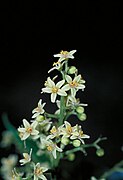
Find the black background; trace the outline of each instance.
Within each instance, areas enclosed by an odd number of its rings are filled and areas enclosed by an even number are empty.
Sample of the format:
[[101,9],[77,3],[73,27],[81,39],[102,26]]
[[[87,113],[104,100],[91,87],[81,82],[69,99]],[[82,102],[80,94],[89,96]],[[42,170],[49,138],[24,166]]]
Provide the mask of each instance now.
[[[19,126],[23,118],[30,120],[31,112],[36,106],[38,101],[41,96],[40,92],[48,75],[47,72],[52,66],[53,62],[57,60],[52,55],[58,53],[62,50],[66,50],[68,51],[76,49],[75,60],[70,61],[75,65],[86,81],[86,90],[80,95],[83,103],[88,103],[88,107],[86,108],[87,120],[83,124],[84,131],[91,136],[90,143],[101,135],[108,137],[107,141],[103,142],[102,146],[105,150],[105,156],[101,158],[97,157],[93,149],[89,150],[88,156],[79,161],[80,165],[76,167],[80,170],[75,178],[81,177],[82,170],[83,168],[83,178],[87,179],[89,175],[95,173],[99,169],[109,168],[122,159],[123,155],[121,151],[122,141],[122,132],[123,128],[122,117],[122,105],[123,101],[122,96],[122,69],[123,27],[123,13],[121,4],[117,1],[75,1],[71,2],[67,1],[47,1],[43,2],[39,1],[20,2],[9,2],[1,6],[1,21],[0,23],[1,37],[0,44],[1,42],[0,65],[1,69],[0,74],[0,113],[7,112],[12,123],[17,127]],[[48,109],[52,109],[52,103],[47,105]],[[1,120],[1,132],[4,128]],[[79,160],[81,159],[79,155]]]

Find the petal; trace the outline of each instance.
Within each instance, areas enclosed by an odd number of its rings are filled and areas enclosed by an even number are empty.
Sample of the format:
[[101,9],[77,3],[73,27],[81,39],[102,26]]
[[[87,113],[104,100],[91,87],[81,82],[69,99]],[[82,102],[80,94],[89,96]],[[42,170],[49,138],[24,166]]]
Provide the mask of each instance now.
[[25,119],[23,119],[23,123],[25,128],[27,127],[31,127],[30,126],[29,122]]
[[21,139],[21,140],[25,140],[31,135],[29,133],[24,133],[22,138]]
[[56,148],[54,148],[54,150],[52,152],[54,158],[56,159]]
[[63,150],[56,145],[56,149],[58,152],[62,152]]
[[53,92],[52,91],[52,89],[48,87],[44,88],[42,88],[42,92],[49,93]]
[[35,120],[31,125],[31,127],[35,129],[38,124],[37,120],[36,122]]
[[71,94],[74,98],[75,97],[77,90],[76,92],[75,88],[71,88]]
[[61,89],[59,89],[57,93],[58,95],[63,96],[67,96],[67,93]]
[[79,75],[75,77],[74,80],[74,81],[79,82],[81,78],[81,75]]
[[40,177],[39,178],[43,180],[47,180],[47,178],[42,174],[38,176]]
[[25,133],[26,129],[25,131],[25,128],[20,128],[19,126],[18,131],[24,133]]
[[54,103],[56,99],[57,95],[56,93],[52,93],[51,96],[51,102]]
[[55,57],[61,57],[61,54],[60,53],[58,54],[52,55]]
[[73,50],[68,53],[71,55],[72,55],[78,50]]
[[35,113],[32,117],[32,118],[36,118],[40,113]]
[[59,81],[56,85],[56,87],[60,88],[65,82],[65,80],[63,80]]
[[44,167],[41,167],[43,172],[45,172],[49,169],[48,168]]
[[32,135],[38,135],[39,133],[39,131],[37,130],[33,130],[31,134]]
[[51,79],[49,76],[47,79],[47,82],[50,87],[54,87],[55,85],[55,84]]
[[83,133],[82,138],[90,138],[90,136],[85,134],[84,135]]
[[70,83],[72,80],[72,78],[68,75],[65,76],[67,82]]
[[69,84],[65,84],[67,85],[64,85],[61,89],[65,91],[68,91],[70,89],[70,85]]
[[85,85],[81,84],[80,84],[75,88],[80,89],[84,89],[85,87]]

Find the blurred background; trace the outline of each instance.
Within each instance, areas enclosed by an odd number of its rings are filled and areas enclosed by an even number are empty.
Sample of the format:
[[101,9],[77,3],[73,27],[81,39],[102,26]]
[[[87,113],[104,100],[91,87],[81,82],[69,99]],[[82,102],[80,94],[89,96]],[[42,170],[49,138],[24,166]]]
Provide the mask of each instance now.
[[[123,28],[122,24],[123,20],[123,12],[119,1],[106,1],[102,0],[98,1],[52,1],[44,1],[42,4],[42,1],[18,2],[10,2],[6,3],[1,6],[1,29],[0,27],[1,34],[0,65],[1,63],[0,80],[0,116],[5,112],[7,113],[12,124],[16,127],[20,126],[23,118],[30,120],[32,114],[32,110],[36,107],[38,101],[41,97],[41,90],[48,75],[48,71],[52,66],[53,62],[57,60],[52,56],[63,50],[67,50],[68,51],[76,49],[75,59],[71,60],[71,64],[76,66],[86,81],[86,90],[80,94],[81,101],[88,104],[88,107],[86,108],[87,120],[83,122],[83,128],[85,132],[91,136],[89,142],[93,142],[95,140],[101,135],[108,138],[107,140],[102,142],[102,146],[105,150],[105,155],[102,157],[97,157],[93,149],[88,149],[88,156],[86,157],[79,153],[78,154],[76,163],[65,163],[66,168],[71,169],[73,179],[89,179],[90,176],[113,166],[115,163],[120,161],[123,157],[123,153],[121,150],[123,143],[122,137],[123,127],[122,119],[123,115],[122,104],[123,104],[122,93],[123,88],[122,83],[122,61],[123,57],[122,53],[123,43]],[[1,133],[5,129],[1,119]],[[1,153],[1,157],[7,154],[2,148]],[[52,104],[48,104],[47,107],[52,110]]]

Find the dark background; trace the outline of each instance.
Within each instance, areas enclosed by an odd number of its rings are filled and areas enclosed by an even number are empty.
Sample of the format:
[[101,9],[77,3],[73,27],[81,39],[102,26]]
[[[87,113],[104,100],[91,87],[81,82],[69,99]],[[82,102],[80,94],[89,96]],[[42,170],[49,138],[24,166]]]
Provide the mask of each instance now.
[[[73,178],[76,173],[76,169],[81,170],[77,173],[76,178],[80,178],[87,179],[91,175],[102,169],[109,168],[122,159],[123,155],[121,151],[123,131],[122,114],[123,103],[122,94],[122,61],[123,57],[122,53],[123,43],[123,13],[121,4],[117,1],[107,1],[102,0],[98,1],[76,1],[72,2],[66,1],[44,1],[29,1],[29,3],[23,2],[9,2],[1,6],[1,19],[0,23],[1,39],[0,65],[1,69],[0,74],[0,113],[7,112],[10,120],[17,128],[20,125],[23,118],[30,120],[31,116],[31,112],[36,106],[38,101],[41,97],[40,91],[48,75],[47,72],[52,66],[53,62],[57,60],[52,56],[63,50],[67,50],[68,51],[76,49],[75,60],[71,61],[71,64],[75,65],[86,81],[86,89],[81,95],[81,101],[89,104],[86,109],[87,121],[83,122],[83,127],[86,133],[91,135],[91,139],[88,141],[91,142],[101,135],[108,137],[107,141],[101,143],[103,148],[105,149],[105,156],[100,158],[95,155],[95,151],[93,149],[89,150],[88,156],[81,159],[79,153],[79,165],[75,166],[75,172]],[[1,119],[1,131],[3,131],[4,127]],[[47,108],[52,109],[52,104],[49,104]]]

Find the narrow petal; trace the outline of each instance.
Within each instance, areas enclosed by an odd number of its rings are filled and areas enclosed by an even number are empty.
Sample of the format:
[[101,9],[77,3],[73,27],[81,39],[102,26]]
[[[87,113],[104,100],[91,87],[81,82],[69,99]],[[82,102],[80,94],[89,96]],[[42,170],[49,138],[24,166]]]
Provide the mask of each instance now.
[[57,146],[56,145],[56,149],[58,152],[62,152],[63,150]]
[[30,135],[29,133],[24,133],[22,139],[22,140],[26,140]]
[[51,96],[51,102],[54,103],[56,99],[57,95],[56,93],[52,93]]
[[23,119],[23,123],[25,128],[27,127],[31,127],[30,126],[29,122],[25,119]]
[[68,53],[71,55],[72,55],[78,50],[73,50]]
[[64,85],[61,89],[65,91],[68,91],[70,89],[70,85],[69,84],[65,84],[67,85]]
[[52,55],[55,57],[61,57],[61,54],[54,54],[56,55]]
[[56,148],[54,148],[54,150],[52,152],[54,158],[56,159]]
[[56,85],[56,87],[60,88],[65,82],[65,80],[63,80],[59,81]]
[[85,85],[81,84],[80,84],[75,88],[80,89],[84,89],[85,87]]
[[52,91],[51,88],[47,87],[46,88],[42,88],[42,92],[49,93],[53,92]]
[[33,130],[31,134],[32,135],[38,135],[39,133],[39,131],[37,130]]
[[47,82],[50,87],[54,87],[55,85],[55,84],[51,79],[49,76],[47,79]]
[[40,177],[39,178],[43,180],[47,180],[47,178],[42,174],[38,176]]
[[82,138],[90,138],[90,136],[85,134],[84,135],[83,133]]
[[31,125],[31,127],[35,129],[38,124],[37,120],[36,122],[35,120]]
[[59,89],[57,93],[58,95],[63,96],[67,96],[67,93],[61,89]]
[[20,132],[25,133],[25,128],[23,128],[19,127],[18,130]]
[[72,80],[72,78],[68,75],[65,76],[67,82],[70,83]]
[[74,81],[79,82],[81,78],[81,75],[79,75],[75,77],[74,80]]

